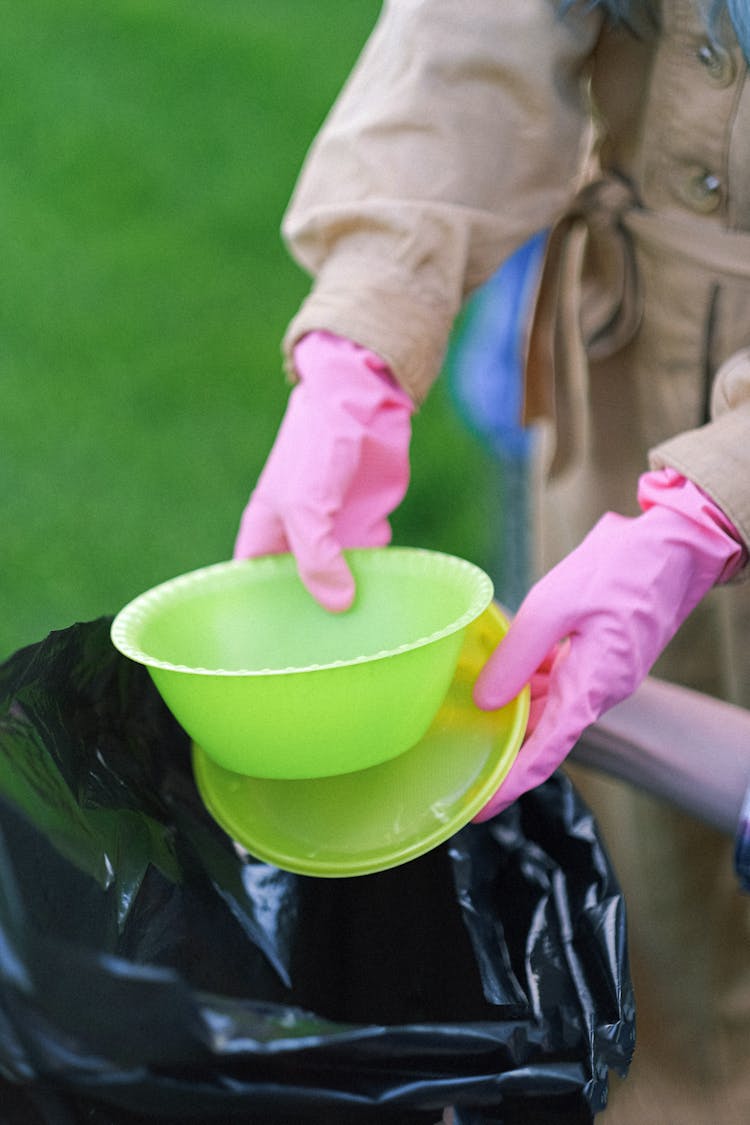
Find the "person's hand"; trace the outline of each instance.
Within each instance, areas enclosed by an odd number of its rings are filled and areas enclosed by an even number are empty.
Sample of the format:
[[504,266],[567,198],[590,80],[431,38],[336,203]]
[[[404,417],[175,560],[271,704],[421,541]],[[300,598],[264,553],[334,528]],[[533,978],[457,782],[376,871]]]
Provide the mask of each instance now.
[[366,349],[328,333],[315,332],[304,337],[295,347],[294,362],[300,381],[291,392],[288,405],[271,452],[243,514],[234,549],[235,559],[290,552],[295,556],[300,577],[312,595],[329,611],[342,611],[351,604],[355,591],[353,576],[342,554],[342,548],[386,545],[392,536],[388,517],[404,497],[408,485],[412,400],[396,383],[384,362]]
[[639,484],[639,500],[644,513],[634,519],[606,513],[578,547],[532,588],[515,616],[508,633],[482,669],[474,688],[474,700],[479,708],[491,710],[509,703],[528,682],[531,686],[531,715],[526,739],[506,780],[475,820],[486,820],[514,802],[520,795],[547,779],[565,758],[585,728],[636,689],[686,617],[714,584],[729,579],[746,560],[746,551],[733,525],[701,490],[671,469],[644,475]]

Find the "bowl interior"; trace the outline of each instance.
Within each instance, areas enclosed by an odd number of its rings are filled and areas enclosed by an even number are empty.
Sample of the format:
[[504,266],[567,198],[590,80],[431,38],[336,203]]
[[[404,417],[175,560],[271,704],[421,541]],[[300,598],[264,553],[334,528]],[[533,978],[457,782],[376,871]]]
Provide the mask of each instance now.
[[352,663],[403,650],[460,629],[484,610],[492,595],[492,583],[480,569],[451,555],[406,548],[386,548],[346,552],[357,584],[357,596],[350,611],[334,615],[321,608],[301,584],[293,557],[286,555],[218,564],[177,578],[143,595],[119,614],[112,631],[115,644],[128,655],[144,663],[195,670],[259,673]]

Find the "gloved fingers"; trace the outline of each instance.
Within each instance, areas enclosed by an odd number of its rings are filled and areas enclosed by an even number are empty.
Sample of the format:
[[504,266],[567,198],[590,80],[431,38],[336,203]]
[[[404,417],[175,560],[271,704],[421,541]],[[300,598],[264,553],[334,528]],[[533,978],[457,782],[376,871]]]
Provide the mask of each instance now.
[[236,553],[248,555],[288,549],[295,556],[302,581],[321,604],[334,612],[348,608],[355,594],[354,580],[342,552],[343,547],[385,546],[392,539],[388,516],[402,499],[408,486],[412,399],[396,384],[382,360],[352,342],[324,333],[308,333],[295,347],[294,355],[300,381],[292,392],[274,445],[255,489],[255,502],[248,506],[237,538]]
[[548,701],[550,682],[550,671],[543,668],[533,675],[529,683],[530,695],[529,713],[525,735],[527,740],[536,728]]
[[386,546],[392,541],[392,531],[390,523],[385,517],[374,523],[359,523],[352,517],[352,513],[347,511],[346,518],[336,518],[334,522],[334,532],[336,540],[345,548],[372,547],[381,547]]
[[354,597],[354,580],[342,554],[335,523],[357,470],[359,445],[353,436],[327,430],[317,404],[310,401],[305,386],[299,385],[294,389],[274,446],[243,516],[235,548],[236,557],[290,551],[295,557],[300,578],[315,599],[327,609],[336,612],[348,608]]
[[473,692],[474,701],[479,708],[486,710],[498,709],[514,699],[540,668],[555,644],[564,639],[564,634],[554,616],[537,615],[522,606],[512,623],[508,632],[487,660],[476,681]]
[[598,716],[590,711],[590,702],[582,675],[588,658],[585,643],[576,645],[569,640],[557,647],[545,662],[550,668],[546,687],[532,703],[533,720],[531,714],[525,741],[509,773],[497,792],[475,818],[476,823],[488,819],[509,806],[524,793],[547,780],[563,762],[586,726]]
[[612,705],[596,675],[591,673],[592,662],[589,644],[585,638],[573,637],[559,648],[550,673],[545,703],[541,709],[534,728],[525,745],[533,750],[535,757],[549,766],[546,776],[550,775],[565,758],[584,729],[598,718],[607,705]]
[[474,823],[480,823],[490,818],[509,806],[525,793],[546,781],[562,763],[577,739],[577,734],[558,732],[556,737],[550,742],[549,732],[544,721],[549,709],[546,709],[535,730],[522,747],[510,771],[495,794],[474,818]]
[[335,523],[337,537],[347,546],[384,546],[390,542],[391,532],[388,518],[403,500],[408,487],[410,471],[409,460],[410,422],[408,416],[392,412],[389,420],[393,428],[385,431],[382,418],[378,418],[370,432],[364,435],[356,466]]
[[[368,546],[361,527],[349,528],[349,534],[341,535],[346,529],[347,496],[357,480],[361,445],[354,435],[332,434],[315,448],[307,446],[301,464],[304,488],[296,489],[284,515],[285,529],[303,583],[318,602],[331,612],[341,612],[350,607],[355,595],[355,581],[342,553],[343,546]],[[325,433],[321,420],[319,432]]]
[[242,515],[232,554],[235,559],[257,557],[269,554],[279,554],[288,552],[290,548],[284,529],[283,522],[273,508],[266,504],[258,494],[253,494]]
[[251,500],[243,514],[233,553],[233,558],[246,558],[289,552],[294,553],[301,580],[316,600],[327,609],[337,612],[348,608],[354,598],[355,586],[351,572],[341,553],[341,546],[333,533],[331,518],[317,511],[293,511],[287,514],[286,524],[276,511],[256,495]]
[[474,823],[480,823],[496,815],[512,804],[521,796],[546,780],[560,764],[556,761],[552,763],[543,753],[533,733],[523,745],[507,776],[493,796],[474,818]]
[[499,814],[515,802],[530,787],[519,782],[514,774],[516,766],[514,766],[499,789],[495,794],[471,821],[477,824],[482,823]]
[[546,705],[549,693],[551,675],[556,659],[563,648],[568,645],[568,640],[554,647],[547,655],[529,681],[530,695],[530,711],[526,733],[526,739],[533,732]]
[[[401,426],[395,449],[390,438],[366,435],[359,440],[341,433],[328,442],[318,442],[313,453],[305,457],[307,490],[303,501],[289,506],[284,518],[286,533],[303,581],[315,598],[328,609],[337,613],[349,607],[355,595],[355,582],[341,552],[343,547],[374,547],[387,545],[391,539],[391,528],[387,517],[405,493],[408,481],[408,438],[410,432],[407,416],[406,427]],[[406,451],[400,448],[405,439]]]
[[547,704],[547,693],[542,694],[532,694],[529,707],[529,713],[525,737],[528,738],[536,728],[542,716]]
[[342,546],[334,533],[334,518],[316,508],[303,507],[289,513],[286,524],[286,530],[291,549],[295,557],[300,578],[313,597],[326,609],[332,612],[341,612],[349,608],[355,596],[355,582],[350,569],[342,553]]

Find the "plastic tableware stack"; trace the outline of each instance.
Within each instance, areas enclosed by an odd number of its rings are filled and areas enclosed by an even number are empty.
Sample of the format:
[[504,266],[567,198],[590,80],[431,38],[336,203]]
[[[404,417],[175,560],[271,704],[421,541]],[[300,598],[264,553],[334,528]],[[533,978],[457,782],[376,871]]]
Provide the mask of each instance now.
[[147,667],[163,700],[192,739],[194,776],[208,810],[233,839],[258,858],[290,871],[329,877],[365,874],[406,862],[443,842],[475,815],[501,783],[520,746],[528,715],[528,691],[496,713],[481,713],[471,702],[471,688],[480,666],[507,630],[507,622],[492,601],[492,582],[477,566],[453,556],[414,548],[391,547],[346,551],[358,587],[355,602],[347,613],[334,615],[321,608],[302,586],[291,555],[220,563],[171,580],[139,596],[118,614],[112,626],[112,640],[120,652]]

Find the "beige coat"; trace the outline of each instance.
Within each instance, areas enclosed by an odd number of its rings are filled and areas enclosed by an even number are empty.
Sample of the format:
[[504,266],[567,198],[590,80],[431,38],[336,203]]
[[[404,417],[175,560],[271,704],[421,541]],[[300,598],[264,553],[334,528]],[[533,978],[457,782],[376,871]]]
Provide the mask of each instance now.
[[[709,41],[693,0],[661,0],[660,34],[612,29],[583,1],[562,21],[551,0],[390,0],[354,72],[309,154],[283,226],[293,253],[316,277],[313,289],[286,333],[286,352],[304,332],[321,327],[355,339],[381,355],[418,402],[440,371],[449,332],[465,297],[533,232],[553,228],[528,348],[527,414],[553,420],[555,473],[541,500],[540,563],[544,568],[572,548],[605,508],[634,513],[636,476],[649,464],[674,466],[709,492],[750,544],[750,88],[745,61],[730,31],[723,47]],[[602,825],[627,897],[639,1041],[631,1074],[603,1118],[609,1125],[744,1125],[750,1117],[750,903],[734,886],[730,842],[624,785],[576,776]],[[750,582],[706,598],[663,658],[657,673],[750,704]]]
[[[581,183],[591,139],[590,83],[603,140],[597,148],[602,170],[626,177],[641,208],[614,215],[607,238],[596,239],[597,260],[589,263],[600,292],[594,308],[586,310],[585,330],[600,353],[637,331],[639,364],[649,392],[682,398],[689,432],[675,436],[655,432],[654,464],[672,464],[708,490],[750,543],[750,315],[750,87],[745,60],[733,38],[725,49],[710,45],[693,1],[663,0],[662,35],[637,37],[623,29],[603,29],[601,14],[582,3],[564,20],[555,17],[552,0],[509,3],[496,0],[391,0],[306,162],[283,228],[294,254],[317,277],[313,291],[289,329],[287,347],[310,328],[325,327],[363,343],[387,360],[401,383],[420,401],[440,370],[448,335],[463,301],[527,237],[564,217]],[[550,404],[550,390],[532,386],[533,408]],[[625,296],[624,322],[606,329],[606,320],[621,307]],[[657,392],[651,374],[669,370],[669,378]],[[620,256],[638,266],[637,282],[633,280]],[[713,420],[706,425],[706,401],[711,400]]]

